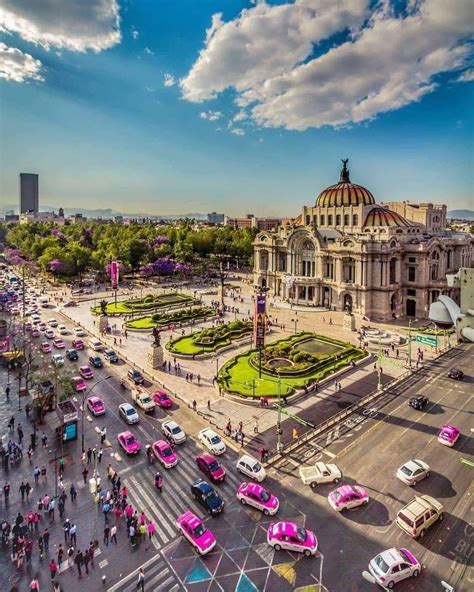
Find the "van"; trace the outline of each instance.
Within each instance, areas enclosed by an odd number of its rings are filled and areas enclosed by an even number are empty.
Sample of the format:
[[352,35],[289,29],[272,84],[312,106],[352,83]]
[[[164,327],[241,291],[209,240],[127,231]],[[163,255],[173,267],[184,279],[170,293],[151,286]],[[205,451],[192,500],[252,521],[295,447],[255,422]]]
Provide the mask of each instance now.
[[48,297],[43,296],[38,299],[40,306],[44,308],[48,306],[48,301],[49,303]]
[[426,530],[436,521],[442,521],[444,517],[443,512],[443,506],[433,497],[426,495],[417,496],[399,511],[396,518],[396,522],[398,526],[413,538],[423,537]]
[[103,349],[103,345],[99,339],[92,337],[89,341],[89,346],[96,351],[100,351]]

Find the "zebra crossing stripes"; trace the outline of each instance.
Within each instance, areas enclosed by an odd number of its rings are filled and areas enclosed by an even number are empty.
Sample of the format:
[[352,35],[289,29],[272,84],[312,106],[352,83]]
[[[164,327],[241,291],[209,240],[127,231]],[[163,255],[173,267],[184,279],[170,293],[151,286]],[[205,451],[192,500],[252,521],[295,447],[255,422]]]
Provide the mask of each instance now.
[[[169,592],[180,592],[184,590],[176,581],[176,578],[164,560],[161,555],[157,554],[145,563],[143,565],[145,576],[145,585],[147,590],[152,590],[155,592],[160,592],[164,591]],[[109,588],[108,592],[133,592],[137,589],[136,587],[138,568],[121,580]]]

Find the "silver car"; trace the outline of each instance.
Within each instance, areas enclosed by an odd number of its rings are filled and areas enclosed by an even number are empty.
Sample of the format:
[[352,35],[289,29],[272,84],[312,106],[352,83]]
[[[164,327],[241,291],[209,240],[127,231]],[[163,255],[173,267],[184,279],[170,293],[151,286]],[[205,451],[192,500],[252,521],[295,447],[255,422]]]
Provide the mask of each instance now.
[[396,474],[397,478],[408,485],[413,486],[417,484],[420,481],[430,476],[430,469],[429,465],[418,459],[413,460],[409,460],[398,469]]
[[127,403],[122,403],[124,404],[119,405],[119,414],[124,420],[127,424],[133,424],[139,422],[139,416],[135,408],[131,404]]

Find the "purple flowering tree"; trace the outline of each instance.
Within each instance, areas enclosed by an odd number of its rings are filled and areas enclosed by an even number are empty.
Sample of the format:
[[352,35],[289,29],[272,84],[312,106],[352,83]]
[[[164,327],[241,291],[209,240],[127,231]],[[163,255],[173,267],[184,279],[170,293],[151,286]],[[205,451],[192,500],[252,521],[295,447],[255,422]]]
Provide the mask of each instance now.
[[17,248],[8,248],[4,250],[4,254],[10,263],[14,265],[19,265],[25,263],[25,259],[21,256],[20,250]]
[[67,242],[67,237],[62,232],[57,229],[53,228],[51,231],[51,234],[59,239],[64,242]]
[[49,264],[50,271],[53,273],[55,273],[59,271],[63,268],[64,264],[62,263],[64,262],[59,259],[53,259]]
[[143,277],[151,277],[155,272],[154,264],[153,263],[149,263],[144,265],[140,267],[140,275]]
[[175,262],[166,257],[162,257],[157,259],[154,263],[155,272],[156,274],[165,276],[167,275],[171,275],[174,273],[176,264]]

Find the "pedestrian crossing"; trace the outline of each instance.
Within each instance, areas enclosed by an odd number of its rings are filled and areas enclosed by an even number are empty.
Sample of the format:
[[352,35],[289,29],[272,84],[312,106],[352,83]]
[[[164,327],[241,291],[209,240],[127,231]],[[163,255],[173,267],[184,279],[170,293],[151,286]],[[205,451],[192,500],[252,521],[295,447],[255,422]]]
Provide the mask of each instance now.
[[[125,477],[124,482],[129,491],[129,499],[131,503],[139,512],[143,510],[146,516],[154,522],[156,529],[155,537],[152,542],[157,550],[176,538],[179,533],[176,526],[176,518],[181,514],[189,510],[202,517],[205,513],[204,508],[192,498],[190,488],[192,481],[199,477],[206,478],[198,469],[194,461],[194,457],[188,458],[180,456],[178,464],[170,469],[162,469],[160,465],[154,464],[140,473]],[[216,485],[209,481],[221,495],[227,505],[236,500],[235,493],[237,488],[244,479],[233,467],[229,471],[230,463],[226,463],[226,477],[224,483]],[[154,477],[156,470],[160,470],[164,480],[163,489],[161,495],[156,489],[154,483]]]
[[[162,556],[158,554],[151,558],[141,566],[144,570],[145,578],[145,589],[155,592],[181,592],[186,589],[176,582],[176,577],[167,565]],[[112,586],[107,588],[108,592],[131,592],[137,590],[138,568],[121,580]]]

